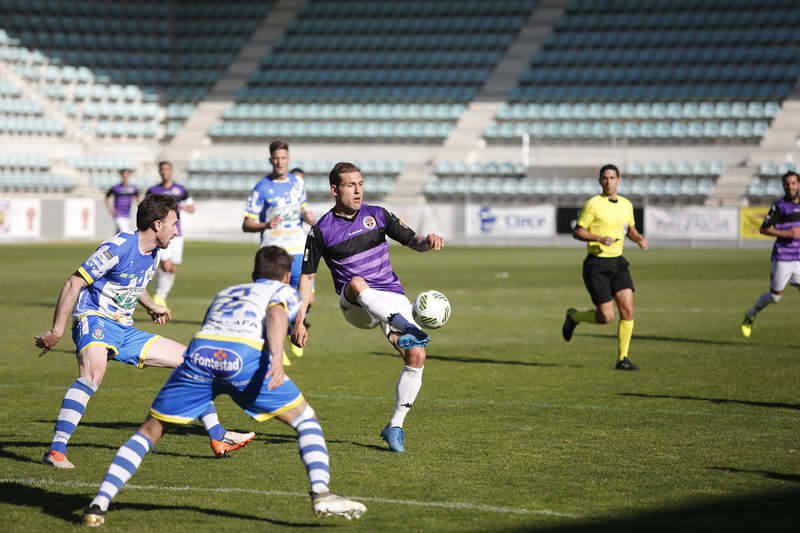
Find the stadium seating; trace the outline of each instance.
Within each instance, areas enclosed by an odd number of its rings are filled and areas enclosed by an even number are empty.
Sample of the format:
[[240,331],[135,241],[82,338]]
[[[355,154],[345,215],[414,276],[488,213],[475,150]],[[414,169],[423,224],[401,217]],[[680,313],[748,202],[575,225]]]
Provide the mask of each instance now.
[[488,78],[491,69],[501,58],[535,5],[534,0],[511,2],[459,2],[452,0],[433,0],[400,4],[381,2],[359,2],[357,11],[347,2],[316,1],[305,3],[270,53],[262,57],[260,69],[252,74],[246,87],[239,92],[236,105],[227,110],[223,121],[213,126],[209,134],[218,142],[244,142],[278,135],[312,141],[439,143],[449,135],[454,124]]
[[[795,62],[797,38],[786,25],[800,20],[800,6],[790,2],[778,2],[769,10],[756,0],[740,0],[701,5],[695,3],[654,0],[643,2],[573,0],[534,56],[510,97],[511,102],[501,108],[483,136],[491,143],[515,142],[523,132],[550,142],[585,141],[609,141],[623,137],[634,143],[666,142],[691,144],[701,142],[757,143],[800,74],[800,65]],[[610,30],[598,33],[599,26]]]
[[[189,162],[187,169],[189,174],[186,185],[194,193],[209,195],[245,196],[262,177],[270,172],[268,160],[238,159],[194,159]],[[367,188],[371,197],[382,196],[390,191],[397,176],[403,171],[405,164],[400,160],[371,160],[359,161],[352,162],[360,167],[368,184]],[[292,159],[292,166],[302,168],[305,172],[305,183],[307,195],[312,198],[328,197],[330,193],[328,175],[335,162],[327,160],[314,160]]]

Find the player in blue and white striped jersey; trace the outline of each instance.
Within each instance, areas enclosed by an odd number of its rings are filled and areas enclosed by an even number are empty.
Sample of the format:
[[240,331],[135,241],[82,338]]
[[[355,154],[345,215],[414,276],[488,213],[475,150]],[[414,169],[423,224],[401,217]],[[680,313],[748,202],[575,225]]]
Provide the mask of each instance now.
[[297,433],[299,453],[310,483],[313,510],[318,517],[330,515],[358,518],[367,510],[363,504],[345,499],[330,492],[329,457],[321,427],[315,413],[296,386],[285,374],[281,356],[289,322],[296,317],[301,302],[298,292],[288,284],[292,259],[285,250],[277,246],[266,246],[257,251],[251,283],[229,287],[219,292],[207,311],[202,328],[194,337],[185,353],[183,364],[175,370],[157,395],[146,420],[116,454],[96,495],[82,517],[84,525],[97,526],[102,524],[111,500],[138,469],[144,457],[162,437],[169,424],[185,424],[200,416],[206,404],[219,394],[227,394],[256,421],[263,421],[274,417],[291,426]]
[[[157,268],[160,249],[166,248],[177,233],[176,201],[168,195],[150,195],[140,204],[137,213],[137,232],[118,234],[103,243],[66,281],[57,302],[52,328],[35,339],[36,346],[42,349],[40,356],[45,354],[56,345],[64,334],[69,316],[73,316],[72,336],[76,346],[80,378],[75,381],[65,394],[55,427],[53,441],[43,460],[44,464],[61,468],[75,468],[65,455],[67,443],[78,425],[90,398],[101,384],[109,359],[135,365],[176,368],[181,362],[185,346],[169,339],[134,328],[132,315],[138,301],[145,307],[156,324],[164,324],[171,316],[167,308],[155,304],[146,289]],[[216,455],[223,455],[228,451],[239,448],[254,438],[254,433],[242,434],[225,430],[219,423],[213,404],[209,403],[202,417]]]

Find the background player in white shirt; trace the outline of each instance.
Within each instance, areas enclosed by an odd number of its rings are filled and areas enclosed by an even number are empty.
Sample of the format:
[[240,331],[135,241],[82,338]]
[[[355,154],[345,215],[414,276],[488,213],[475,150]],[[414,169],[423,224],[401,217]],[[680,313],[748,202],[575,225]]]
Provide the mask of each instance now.
[[[243,232],[261,232],[261,246],[276,245],[285,249],[293,258],[290,285],[297,288],[302,267],[302,260],[306,237],[306,231],[303,226],[303,221],[312,227],[316,222],[315,215],[307,208],[307,198],[303,176],[289,172],[290,164],[289,147],[287,141],[277,140],[269,145],[272,172],[257,183],[251,192],[247,202],[242,228]],[[297,357],[303,356],[303,348],[290,343],[290,351]],[[292,363],[284,356],[284,364],[288,366]],[[309,304],[313,304],[313,292]]]

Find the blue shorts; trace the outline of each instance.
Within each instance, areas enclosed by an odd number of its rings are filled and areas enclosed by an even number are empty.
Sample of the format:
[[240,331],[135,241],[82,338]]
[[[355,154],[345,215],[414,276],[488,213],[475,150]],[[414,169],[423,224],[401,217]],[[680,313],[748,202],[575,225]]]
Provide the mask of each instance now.
[[215,339],[201,339],[195,338],[186,351],[184,363],[173,372],[156,397],[150,409],[151,416],[166,423],[187,424],[199,417],[215,397],[221,394],[227,394],[250,416],[260,422],[279,415],[299,405],[304,401],[304,397],[295,384],[286,376],[283,385],[268,391],[265,376],[269,369],[269,364],[263,361],[261,350],[247,344]]
[[104,346],[107,350],[109,359],[137,366],[141,369],[145,364],[147,354],[154,341],[161,336],[139,330],[130,325],[122,325],[115,321],[100,315],[85,315],[73,326],[72,334],[78,356],[88,347],[94,345]]
[[[304,254],[299,254],[295,255],[291,255],[293,259],[289,284],[296,289],[299,287],[299,281],[302,271],[302,266],[303,258]],[[312,285],[312,291],[316,290],[315,289],[315,281]]]

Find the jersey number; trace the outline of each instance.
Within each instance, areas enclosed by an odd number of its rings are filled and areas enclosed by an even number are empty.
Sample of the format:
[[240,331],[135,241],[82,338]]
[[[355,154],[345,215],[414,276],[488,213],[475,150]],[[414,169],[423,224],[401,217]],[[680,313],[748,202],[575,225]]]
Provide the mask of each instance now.
[[[221,312],[224,317],[231,317],[236,310],[244,306],[244,304],[238,301],[241,297],[245,297],[249,295],[250,289],[249,287],[241,287],[232,290],[229,294],[231,298],[230,300],[222,304],[216,311]],[[236,293],[242,293],[237,295]]]

